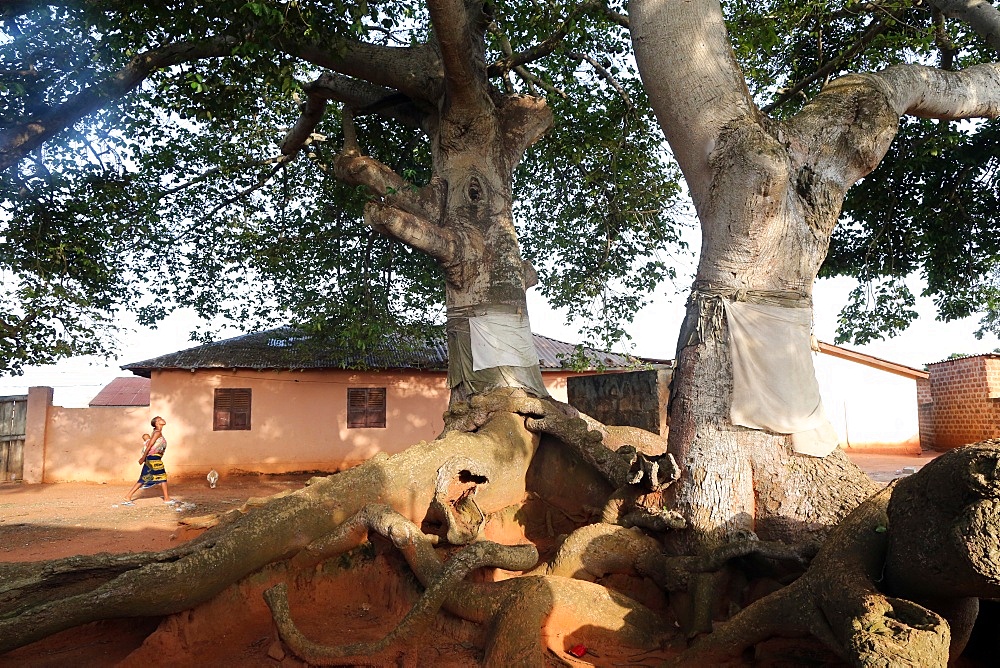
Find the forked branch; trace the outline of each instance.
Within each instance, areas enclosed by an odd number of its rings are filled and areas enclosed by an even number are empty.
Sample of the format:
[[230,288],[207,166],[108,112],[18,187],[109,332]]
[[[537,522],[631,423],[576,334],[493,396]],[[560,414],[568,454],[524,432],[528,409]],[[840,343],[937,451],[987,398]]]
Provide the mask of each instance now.
[[930,0],[931,4],[938,8],[946,16],[962,20],[984,39],[989,46],[995,50],[1000,51],[1000,11],[989,2],[982,0]]
[[477,42],[481,40],[487,26],[480,5],[472,5],[473,11],[461,0],[428,0],[427,4],[437,41],[440,47],[442,63],[444,68],[448,97],[453,104],[462,109],[474,109],[483,104],[489,105],[485,64],[482,60],[482,49],[477,47]]

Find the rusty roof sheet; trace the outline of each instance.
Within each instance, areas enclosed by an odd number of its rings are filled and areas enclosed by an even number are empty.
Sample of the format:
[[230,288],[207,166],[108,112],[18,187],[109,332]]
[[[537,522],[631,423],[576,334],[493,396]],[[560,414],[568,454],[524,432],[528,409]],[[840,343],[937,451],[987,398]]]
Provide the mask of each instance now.
[[148,406],[150,402],[150,380],[146,377],[131,376],[133,377],[118,377],[114,379],[106,386],[89,402],[89,406]]
[[[445,339],[417,345],[398,339],[384,348],[360,353],[340,350],[316,341],[287,326],[276,329],[252,333],[125,365],[120,368],[148,378],[153,370],[180,369],[187,370],[221,368],[262,369],[353,369],[361,368],[446,370],[448,361]],[[576,345],[533,334],[542,371],[566,369],[563,361],[574,353]],[[617,369],[632,367],[638,364],[670,365],[670,360],[631,357],[587,348],[586,352],[594,367]]]

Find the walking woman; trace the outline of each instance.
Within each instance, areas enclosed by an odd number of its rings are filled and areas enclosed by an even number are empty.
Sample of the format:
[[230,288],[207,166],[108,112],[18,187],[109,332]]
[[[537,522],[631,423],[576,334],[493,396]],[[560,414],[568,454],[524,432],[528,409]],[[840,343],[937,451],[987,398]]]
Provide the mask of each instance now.
[[139,478],[120,505],[134,505],[132,497],[140,488],[145,489],[161,484],[164,503],[172,505],[176,502],[169,497],[167,475],[162,458],[168,445],[161,431],[167,422],[161,417],[157,416],[152,419],[150,424],[153,428],[139,461],[143,466]]

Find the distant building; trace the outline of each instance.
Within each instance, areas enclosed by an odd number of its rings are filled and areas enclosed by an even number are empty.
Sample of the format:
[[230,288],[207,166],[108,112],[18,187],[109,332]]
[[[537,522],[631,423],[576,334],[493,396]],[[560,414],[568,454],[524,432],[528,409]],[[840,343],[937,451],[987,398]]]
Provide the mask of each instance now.
[[[134,480],[138,473],[137,455],[152,416],[163,416],[168,447],[165,462],[169,474],[204,477],[212,468],[224,476],[234,472],[280,473],[303,471],[333,471],[359,464],[379,452],[393,454],[423,440],[432,440],[441,433],[450,396],[447,380],[447,351],[444,341],[413,345],[400,341],[359,356],[310,341],[291,329],[281,328],[237,337],[122,366],[138,377],[116,379],[84,409],[53,407],[49,388],[31,388],[38,409],[27,411],[42,420],[25,447],[25,481],[33,482]],[[563,366],[576,352],[576,345],[534,335],[544,385],[554,398],[565,402],[567,378],[603,370],[626,370],[638,364],[659,362],[588,349],[584,351],[594,368],[580,373]]]
[[921,450],[920,422],[918,408],[918,385],[929,377],[927,371],[889,361],[836,345],[819,342],[819,351],[813,359],[825,411],[839,438],[840,447],[848,452],[862,452],[892,454],[919,454]]
[[97,394],[89,403],[90,407],[103,406],[148,406],[150,402],[150,378],[134,377],[119,377],[114,379]]
[[[919,454],[921,450],[920,424],[917,405],[917,383],[928,380],[928,372],[881,359],[842,347],[821,342],[813,361],[826,414],[838,435],[840,447],[849,452],[900,454]],[[669,363],[655,369],[603,376],[588,376],[569,379],[569,403],[607,424],[635,426],[666,436],[669,424],[668,409],[669,394],[668,389],[672,371]]]
[[946,360],[928,365],[930,379],[919,386],[919,402],[921,426],[921,441],[925,448],[945,450],[980,441],[1000,437],[1000,354],[992,353]]

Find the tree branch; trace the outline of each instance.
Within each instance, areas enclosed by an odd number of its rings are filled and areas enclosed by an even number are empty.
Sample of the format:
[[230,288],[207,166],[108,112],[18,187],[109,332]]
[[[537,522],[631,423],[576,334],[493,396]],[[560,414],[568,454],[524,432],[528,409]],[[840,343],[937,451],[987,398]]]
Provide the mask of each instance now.
[[[722,130],[738,120],[757,120],[760,114],[753,102],[732,50],[719,0],[688,0],[681,12],[668,0],[629,0],[630,29],[638,66],[645,89],[691,191],[696,207],[705,202],[712,179],[709,157]],[[665,35],[672,36],[669,44],[661,37]]]
[[279,155],[261,159],[257,159],[245,161],[233,166],[221,167],[216,167],[209,170],[184,182],[163,191],[157,198],[157,202],[164,197],[177,193],[205,181],[215,175],[228,171],[239,171],[248,168],[281,162],[285,162],[284,156]]
[[477,48],[477,39],[481,39],[482,32],[473,23],[473,19],[483,19],[481,15],[473,18],[462,0],[428,0],[427,4],[437,41],[440,49],[448,96],[453,104],[465,109],[474,108],[485,102],[489,105],[485,66],[482,60],[483,48]]
[[510,54],[505,58],[490,65],[487,71],[488,76],[493,77],[540,59],[550,54],[559,46],[566,35],[580,17],[595,9],[601,9],[610,14],[603,0],[589,0],[574,6],[572,10],[554,32],[539,43],[526,50],[516,54]]
[[326,99],[318,95],[309,94],[305,103],[302,107],[300,117],[286,135],[279,148],[283,156],[294,156],[305,144],[311,136],[315,128],[323,118],[327,104]]
[[606,0],[597,3],[599,12],[609,20],[614,23],[626,29],[630,29],[630,22],[629,17],[614,11],[608,6]]
[[776,100],[762,109],[766,113],[770,113],[774,110],[801,93],[804,89],[816,81],[823,79],[852,59],[863,50],[879,35],[885,32],[889,27],[889,20],[898,21],[907,10],[902,9],[886,18],[876,19],[860,38],[847,50],[832,58],[811,74],[790,87],[786,88]]
[[428,44],[405,47],[389,47],[360,42],[348,42],[343,52],[334,53],[311,44],[304,44],[285,38],[279,38],[276,43],[283,52],[323,68],[379,86],[401,92],[411,98],[435,102],[440,95],[442,83],[441,63],[433,48]]
[[585,61],[589,63],[600,76],[606,80],[623,99],[630,110],[635,108],[632,101],[626,90],[622,87],[610,72],[604,67],[591,55],[579,53],[571,52],[566,55],[579,61]]
[[365,208],[365,220],[371,226],[384,231],[394,238],[416,249],[426,253],[437,260],[447,269],[457,256],[459,243],[455,234],[446,228],[440,227],[425,219],[384,202],[368,202]]
[[952,120],[981,117],[994,118],[1000,116],[1000,63],[979,64],[961,71],[946,71],[919,65],[897,65],[872,75],[888,88],[889,102],[900,115],[908,114],[920,117]]
[[[240,191],[225,199],[213,208],[206,214],[192,224],[188,229],[193,229],[207,221],[214,220],[218,212],[230,205],[235,203],[263,187],[275,175],[292,159],[284,155],[276,159],[276,165],[269,171],[265,174],[261,176],[250,186]],[[182,234],[174,239],[175,242],[180,240],[185,236]]]
[[139,85],[147,76],[159,69],[190,61],[230,55],[237,40],[221,37],[203,41],[173,44],[138,55],[131,60],[127,66],[112,76],[74,96],[66,102],[40,117],[31,119],[0,134],[0,171],[4,170],[18,162],[31,151],[80,119],[126,94]]
[[314,81],[304,86],[304,90],[309,94],[344,103],[353,109],[356,116],[374,114],[395,120],[406,126],[422,129],[428,113],[416,104],[406,95],[387,88],[335,73],[324,73]]
[[[351,185],[363,185],[389,206],[404,211],[415,219],[431,225],[436,230],[442,229],[428,222],[440,220],[443,204],[442,200],[444,191],[441,183],[435,179],[422,188],[418,189],[401,177],[393,170],[376,159],[362,154],[359,146],[353,121],[354,111],[346,105],[343,112],[344,146],[334,162],[335,175],[338,179]],[[394,236],[392,230],[382,228],[378,222],[372,222],[374,227]],[[409,243],[405,238],[397,237],[405,243]]]
[[941,54],[940,66],[942,69],[949,70],[953,69],[954,59],[958,52],[958,49],[948,33],[945,25],[944,16],[939,9],[934,8],[933,13],[934,34],[935,42]]
[[345,148],[334,161],[335,174],[338,179],[351,185],[364,185],[377,197],[389,205],[422,220],[437,220],[440,216],[440,208],[431,191],[437,190],[431,185],[419,190],[377,159],[360,154],[354,134],[349,110],[345,115]]
[[1000,12],[990,3],[983,0],[930,0],[930,4],[936,7],[946,16],[962,20],[984,39],[991,48],[1000,51]]
[[535,75],[525,67],[521,66],[514,68],[514,72],[530,86],[537,86],[551,94],[558,96],[564,99],[568,99],[568,95],[561,89]]

